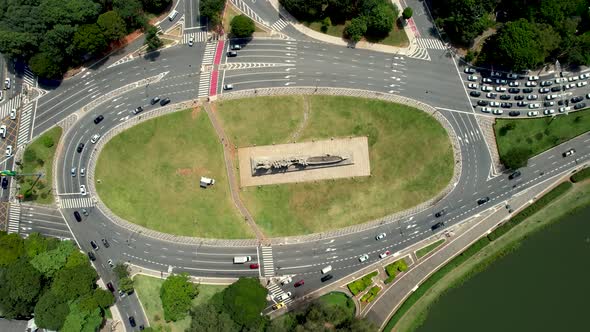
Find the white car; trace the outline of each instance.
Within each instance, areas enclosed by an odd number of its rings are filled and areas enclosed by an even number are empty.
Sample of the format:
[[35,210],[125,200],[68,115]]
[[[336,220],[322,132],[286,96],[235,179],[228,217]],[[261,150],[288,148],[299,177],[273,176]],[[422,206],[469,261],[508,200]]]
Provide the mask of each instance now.
[[587,85],[588,83],[584,81],[585,82],[579,82],[575,85],[578,87],[582,87]]
[[194,44],[194,37],[191,36],[188,42],[188,46],[192,47]]
[[86,187],[85,185],[80,185],[80,193],[83,197],[84,196],[87,194]]
[[507,80],[503,79],[496,79],[495,82],[497,84],[501,84],[503,85],[508,83]]
[[77,168],[76,167],[72,167],[71,170],[71,175],[72,177],[76,177],[77,172]]
[[225,84],[223,87],[224,90],[231,90],[233,89],[233,85],[231,84]]
[[288,293],[284,293],[280,295],[275,298],[278,301],[283,301],[291,297],[292,293],[290,292],[286,292]]
[[386,251],[382,253],[378,256],[381,258],[382,259],[390,255],[390,251]]
[[576,87],[576,84],[575,83],[571,83],[566,85],[565,86],[566,91],[567,89],[571,89]]
[[9,112],[10,119],[15,120],[17,116],[16,115],[17,113],[15,108],[12,108]]
[[6,135],[7,129],[6,125],[1,125],[0,128],[0,134],[2,138],[6,138]]
[[557,84],[564,82],[567,82],[567,79],[565,78],[557,78],[553,81]]
[[507,84],[511,87],[517,87],[519,86],[519,82],[517,81],[512,81]]
[[481,86],[481,90],[485,92],[489,91],[493,91],[492,87],[483,85]]
[[364,261],[368,260],[369,256],[366,254],[365,254],[361,256],[360,255],[359,260],[360,262],[364,262]]
[[292,283],[292,278],[290,277],[288,277],[281,280],[281,285],[286,285],[290,283],[291,281]]
[[472,74],[476,72],[476,70],[475,69],[470,67],[466,67],[464,71],[465,73]]
[[1,89],[0,92],[0,101],[3,100],[3,93]]
[[477,81],[479,79],[478,76],[474,75],[469,75],[467,79],[470,81]]
[[476,89],[478,88],[478,84],[474,83],[469,83],[468,86],[468,88],[472,89]]
[[531,117],[538,116],[539,114],[539,112],[537,111],[529,111],[527,114],[527,116]]
[[85,168],[81,168],[80,171],[80,175],[81,177],[85,177]]
[[538,95],[534,94],[529,95],[527,96],[527,100],[536,100],[538,99]]
[[386,233],[382,233],[378,234],[375,238],[377,240],[381,240],[385,238],[386,237]]
[[529,76],[528,79],[530,81],[535,81],[539,79],[539,76],[533,75],[534,76]]
[[505,92],[507,90],[506,87],[501,86],[497,86],[495,90],[498,92]]
[[113,259],[109,259],[107,262],[110,267],[113,268],[114,268],[115,265],[114,264],[112,260]]
[[569,82],[573,82],[577,80],[578,80],[578,76],[571,76],[573,77],[569,77],[568,80]]
[[482,82],[485,83],[493,83],[492,79],[488,78],[482,78]]
[[582,80],[587,79],[590,77],[590,74],[586,73],[582,74],[578,77]]
[[551,91],[549,88],[540,88],[539,91],[539,93],[547,93]]
[[492,101],[491,103],[490,101],[490,106],[495,107],[499,107],[500,105],[500,103],[496,101]]
[[555,112],[555,110],[551,109],[545,109],[543,113],[546,115],[554,114]]
[[91,139],[91,143],[93,144],[97,143],[101,136],[100,134],[97,134],[93,135]]
[[10,78],[6,78],[4,83],[5,87],[5,89],[10,89],[11,87],[11,82]]
[[510,79],[518,79],[519,77],[519,75],[517,74],[511,73],[506,76]]
[[533,81],[527,81],[525,84],[526,87],[533,87],[537,86],[537,82]]
[[551,100],[556,98],[560,96],[559,95],[551,94],[549,95],[547,95],[545,99],[547,100]]
[[12,145],[8,145],[5,152],[6,152],[6,157],[11,157],[12,155],[13,149]]
[[499,109],[494,109],[492,112],[492,114],[496,115],[500,115],[503,114],[503,110]]
[[481,110],[482,112],[487,113],[491,113],[492,109],[488,107],[482,107]]
[[493,72],[492,71],[491,76],[500,77],[502,76],[502,73],[500,72]]
[[531,109],[539,108],[540,106],[540,104],[536,103],[532,103],[534,104],[530,104],[527,106]]

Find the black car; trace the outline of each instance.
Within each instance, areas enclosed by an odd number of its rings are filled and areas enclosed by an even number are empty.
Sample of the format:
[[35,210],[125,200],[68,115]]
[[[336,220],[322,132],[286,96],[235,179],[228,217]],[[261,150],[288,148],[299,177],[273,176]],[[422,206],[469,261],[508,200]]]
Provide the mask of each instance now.
[[227,51],[227,56],[230,57],[236,57],[238,55],[236,51],[229,51],[228,53]]
[[8,183],[8,181],[7,177],[3,177],[2,180],[1,185],[3,189],[7,189],[9,181]]
[[136,325],[136,324],[135,320],[133,316],[130,316],[129,318],[129,322],[131,326],[131,327],[135,327]]
[[113,282],[108,282],[106,286],[107,286],[107,287],[111,292],[115,292],[115,289],[112,283]]
[[488,197],[483,197],[485,198],[481,198],[477,200],[477,204],[480,205],[481,205],[488,202],[491,199]]
[[77,221],[77,222],[81,222],[82,220],[80,213],[78,211],[74,211],[74,216]]
[[481,92],[477,91],[471,91],[470,94],[472,97],[479,97],[481,94]]
[[442,216],[446,214],[446,209],[443,209],[435,213],[435,217],[437,217],[437,218]]
[[443,227],[445,225],[444,222],[439,222],[437,223],[432,226],[431,227],[432,231],[434,231],[438,229],[439,228]]
[[533,88],[523,88],[523,93],[531,93],[533,92]]
[[330,274],[323,276],[321,279],[322,282],[325,282],[333,278],[334,277]]
[[512,103],[508,102],[503,102],[502,104],[501,102],[501,107],[504,108],[510,108],[514,105]]
[[[563,100],[559,100],[558,103],[558,105],[562,106],[563,104],[564,106],[564,101]],[[566,100],[565,102],[570,102]]]
[[510,179],[508,180],[511,180],[520,176],[521,174],[521,172],[520,171],[516,171],[514,172],[511,174],[510,174],[508,178]]
[[88,256],[91,261],[95,261],[96,259],[96,255],[95,257],[94,253],[90,252],[88,252]]
[[514,116],[512,117],[516,116],[519,116],[521,114],[520,111],[510,111],[509,114],[509,116]]
[[143,108],[140,106],[138,107],[131,112],[135,115],[140,113],[143,112]]
[[571,100],[572,103],[577,103],[583,100],[584,98],[581,96],[574,96],[576,97],[572,97]]
[[80,153],[82,152],[85,145],[84,143],[80,143],[77,148],[77,152]]
[[98,245],[93,241],[90,241],[90,243],[92,247],[95,251],[99,249]]
[[510,93],[519,93],[520,91],[520,89],[518,88],[511,87],[513,88],[509,88],[508,91]]
[[151,104],[152,105],[153,105],[160,101],[160,99],[157,95],[156,97],[152,98],[150,102]]
[[488,102],[484,100],[478,100],[477,104],[480,106],[487,106],[488,104]]
[[94,123],[97,124],[101,122],[104,118],[104,116],[102,115],[97,116],[94,120]]
[[514,100],[523,100],[524,98],[524,96],[522,95],[518,95],[514,97]]
[[161,106],[165,106],[166,104],[170,103],[170,99],[169,98],[165,98],[161,100],[160,103]]
[[101,240],[103,244],[105,247],[105,248],[109,248],[110,246],[110,245],[106,239],[103,239]]
[[555,87],[551,87],[551,91],[553,92],[557,92],[561,91],[561,87],[559,86],[553,86]]
[[500,94],[500,99],[504,100],[508,100],[512,97],[510,95],[502,94],[501,96]]
[[574,109],[581,109],[586,107],[586,103],[579,103],[575,105],[574,104]]

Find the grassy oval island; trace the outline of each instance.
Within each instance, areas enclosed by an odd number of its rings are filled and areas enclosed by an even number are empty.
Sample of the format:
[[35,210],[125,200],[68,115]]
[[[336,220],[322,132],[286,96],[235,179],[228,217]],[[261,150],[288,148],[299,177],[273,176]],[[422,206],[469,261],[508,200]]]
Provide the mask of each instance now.
[[[367,135],[371,176],[296,183],[245,187],[240,188],[240,196],[259,226],[269,237],[308,234],[358,224],[412,207],[431,198],[444,189],[452,178],[454,161],[451,142],[442,126],[428,114],[407,106],[362,98],[324,96],[282,96],[223,101],[212,105],[230,141],[234,168],[238,165],[236,148]],[[228,238],[253,237],[231,201],[221,145],[204,112],[184,111],[145,122],[122,133],[107,144],[98,161],[96,176],[99,196],[116,214],[132,222],[167,233],[194,236]],[[207,189],[198,189],[199,176],[213,177],[217,183]]]

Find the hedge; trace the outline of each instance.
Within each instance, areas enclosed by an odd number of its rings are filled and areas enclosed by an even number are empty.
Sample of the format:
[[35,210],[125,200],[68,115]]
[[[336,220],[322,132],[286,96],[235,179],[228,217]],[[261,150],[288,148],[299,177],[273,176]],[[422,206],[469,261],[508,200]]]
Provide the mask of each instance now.
[[398,272],[403,272],[407,270],[407,264],[404,259],[400,259],[400,260],[394,262],[384,267],[388,275],[388,278],[383,282],[386,284],[392,282],[395,278]]
[[481,238],[466,249],[460,254],[451,260],[445,265],[435,272],[408,297],[394,314],[384,329],[384,331],[391,331],[404,314],[435,284],[447,274],[473,256],[490,243],[492,239],[496,239],[526,218],[530,216],[570,189],[572,186],[572,182],[564,182],[553,189],[531,205],[513,217],[510,221],[499,227],[486,237]]
[[373,286],[366,294],[362,296],[360,301],[363,302],[368,302],[366,303],[373,301],[377,294],[380,292],[381,288],[378,286]]
[[348,284],[347,286],[350,291],[353,295],[354,296],[363,291],[374,282],[371,279],[379,273],[375,271],[371,273],[370,273],[355,281]]
[[439,246],[446,240],[443,239],[441,239],[433,243],[416,251],[416,255],[419,259],[423,257]]
[[575,183],[586,179],[590,178],[590,167],[588,167],[576,173],[570,177],[570,180]]

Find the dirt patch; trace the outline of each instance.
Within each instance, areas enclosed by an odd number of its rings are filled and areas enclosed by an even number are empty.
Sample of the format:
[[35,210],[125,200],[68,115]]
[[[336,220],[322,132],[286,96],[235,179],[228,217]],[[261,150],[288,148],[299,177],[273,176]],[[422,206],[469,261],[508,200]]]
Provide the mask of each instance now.
[[200,167],[196,167],[194,168],[181,168],[176,170],[176,175],[183,176],[191,176],[203,174],[207,174],[211,173],[205,168]]

